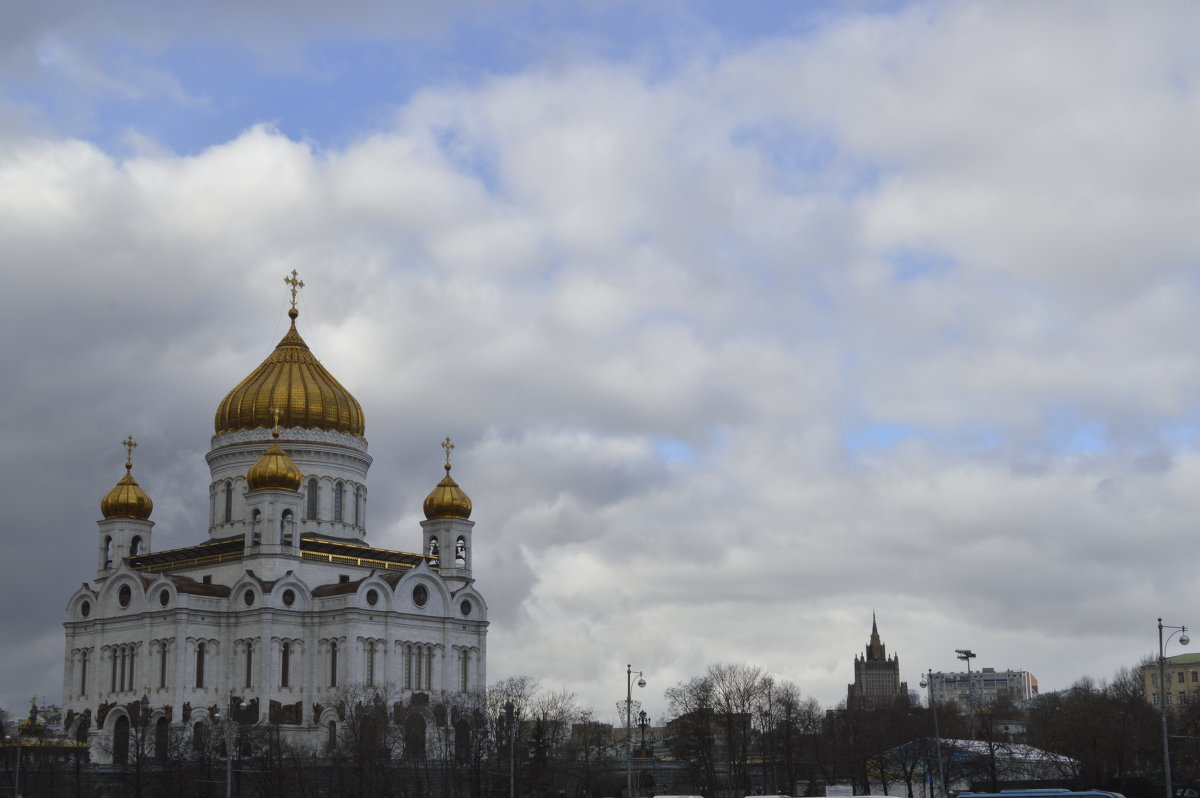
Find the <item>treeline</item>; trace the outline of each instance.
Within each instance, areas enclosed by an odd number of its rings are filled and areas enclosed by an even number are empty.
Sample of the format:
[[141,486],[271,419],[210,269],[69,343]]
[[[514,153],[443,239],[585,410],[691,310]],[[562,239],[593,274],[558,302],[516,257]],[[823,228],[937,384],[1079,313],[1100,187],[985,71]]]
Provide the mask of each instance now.
[[[885,706],[824,708],[794,685],[750,664],[719,664],[666,690],[665,739],[632,759],[634,795],[670,793],[736,798],[749,794],[823,795],[828,784],[851,784],[856,793],[879,792],[916,798],[929,794],[926,778],[941,783],[940,796],[968,788],[997,790],[1019,780],[1046,786],[1115,789],[1132,798],[1161,795],[1162,761],[1160,715],[1143,697],[1140,668],[1121,670],[1109,683],[1083,678],[1070,688],[1023,704],[1004,698],[969,712],[952,703],[902,696]],[[183,725],[166,731],[134,722],[117,766],[88,765],[85,749],[57,745],[53,739],[24,740],[20,794],[41,796],[126,795],[138,798],[207,798],[224,795],[228,760],[234,795],[258,798],[352,796],[393,798],[499,798],[503,796],[581,798],[624,795],[629,765],[625,740],[566,690],[546,690],[523,675],[495,683],[484,693],[447,697],[417,696],[404,703],[389,687],[348,686],[338,695],[337,721],[319,746],[301,747],[278,724],[216,724],[208,736],[191,735]],[[1200,784],[1200,702],[1178,706],[1171,716],[1173,781],[1178,788]],[[3,781],[15,783],[16,747],[5,745]],[[620,729],[627,709],[635,719],[637,711],[617,703]]]

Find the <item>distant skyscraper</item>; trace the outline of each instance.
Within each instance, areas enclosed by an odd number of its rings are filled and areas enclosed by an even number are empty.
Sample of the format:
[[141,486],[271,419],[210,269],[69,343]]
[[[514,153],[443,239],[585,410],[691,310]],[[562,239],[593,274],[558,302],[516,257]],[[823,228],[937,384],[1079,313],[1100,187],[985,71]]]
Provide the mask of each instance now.
[[888,657],[879,635],[875,617],[873,612],[871,634],[864,655],[856,656],[854,664],[855,675],[853,683],[848,685],[847,707],[854,709],[874,709],[890,705],[898,698],[907,696],[907,684],[900,681],[898,656]]

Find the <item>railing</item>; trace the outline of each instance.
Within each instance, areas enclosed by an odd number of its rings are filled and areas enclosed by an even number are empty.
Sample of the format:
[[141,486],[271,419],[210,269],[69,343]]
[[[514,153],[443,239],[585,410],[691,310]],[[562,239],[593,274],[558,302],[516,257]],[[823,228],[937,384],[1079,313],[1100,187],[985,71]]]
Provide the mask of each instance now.
[[406,571],[414,567],[411,563],[407,563],[330,554],[315,552],[305,551],[300,554],[302,559],[357,566],[397,571]]
[[201,556],[183,560],[174,560],[145,565],[140,565],[135,568],[140,571],[156,573],[164,571],[235,560],[243,558],[243,551],[239,551]]
[[[306,551],[301,551],[301,559],[395,571],[404,571],[412,569],[414,565],[409,563]],[[153,573],[218,563],[241,559],[245,553],[240,549],[236,551],[202,556],[181,560],[172,560],[146,565],[138,565],[136,570]]]

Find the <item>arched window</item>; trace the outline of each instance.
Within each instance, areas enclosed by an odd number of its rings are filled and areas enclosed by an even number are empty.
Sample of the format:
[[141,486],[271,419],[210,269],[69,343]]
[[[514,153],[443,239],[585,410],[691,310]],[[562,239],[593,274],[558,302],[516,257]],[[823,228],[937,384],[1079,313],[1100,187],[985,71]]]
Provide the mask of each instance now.
[[375,647],[374,642],[367,642],[367,682],[368,686],[374,686],[375,682]]
[[316,520],[318,511],[318,482],[316,478],[309,478],[306,499],[306,518],[309,520]]
[[111,669],[110,692],[115,693],[117,690],[117,675],[118,661],[119,657],[116,649],[111,649]]
[[332,720],[328,722],[328,733],[326,745],[331,751],[336,745],[336,722]]
[[130,556],[138,556],[141,552],[141,548],[142,540],[140,536],[134,536],[131,541],[130,550]]
[[75,728],[75,740],[82,743],[87,741],[88,733],[90,726],[90,710],[84,710],[77,722]]
[[358,526],[362,526],[361,517],[361,486],[356,485],[354,489],[353,523]]
[[426,751],[426,722],[420,714],[412,713],[406,721],[404,731],[404,754],[406,758],[424,759]]
[[253,682],[253,646],[251,642],[247,640],[245,650],[245,671],[244,686],[251,689]]
[[121,692],[126,690],[126,680],[127,654],[126,650],[123,646],[120,650],[119,659],[120,663],[119,672],[120,675],[118,680]]
[[203,752],[207,747],[207,726],[203,721],[199,721],[193,725],[193,736],[192,734],[193,749],[197,752]]
[[465,648],[462,652],[460,682],[460,691],[467,692],[469,688],[469,652]]
[[160,657],[159,674],[159,688],[165,688],[167,685],[167,644],[164,639],[159,648]]
[[224,522],[228,523],[232,521],[232,508],[233,490],[231,481],[226,481],[224,487]]
[[433,652],[433,648],[429,647],[425,652],[425,689],[432,689]]
[[280,525],[281,525],[280,534],[282,545],[289,546],[293,545],[293,528],[294,528],[292,511],[286,509],[282,514]]
[[206,645],[203,641],[197,644],[195,669],[196,673],[195,688],[204,688],[205,684],[205,669]]
[[113,762],[119,764],[126,764],[129,753],[130,729],[129,720],[127,716],[123,714],[117,719],[114,731],[113,742]]
[[281,652],[281,668],[280,685],[285,688],[289,687],[290,671],[290,660],[291,648],[289,642],[283,642]]
[[108,569],[112,567],[112,540],[111,536],[106,536],[104,543],[104,568]]
[[423,653],[419,648],[414,651],[414,682],[414,689],[421,689],[422,683],[422,675]]
[[81,652],[80,661],[80,685],[79,692],[81,696],[87,694],[87,680],[88,658],[88,652],[86,649]]
[[455,563],[459,566],[466,566],[466,560],[467,548],[465,538],[464,536],[459,536],[456,542],[455,551]]
[[252,545],[256,546],[261,545],[262,541],[261,520],[261,511],[256,508],[252,514]]
[[412,666],[413,654],[411,646],[406,645],[403,650],[404,666],[404,689],[412,689],[413,685],[412,680]]
[[338,481],[334,487],[334,497],[333,520],[341,522],[343,519],[344,484]]
[[330,680],[329,687],[337,687],[338,645],[334,640],[330,645]]
[[156,721],[155,728],[154,755],[156,760],[161,762],[166,760],[168,751],[168,742],[169,744],[168,729],[169,725],[165,715]]
[[455,725],[455,759],[461,763],[469,761],[470,752],[471,732],[470,724],[466,718],[461,718]]
[[196,643],[196,686],[203,689],[204,683],[204,643]]

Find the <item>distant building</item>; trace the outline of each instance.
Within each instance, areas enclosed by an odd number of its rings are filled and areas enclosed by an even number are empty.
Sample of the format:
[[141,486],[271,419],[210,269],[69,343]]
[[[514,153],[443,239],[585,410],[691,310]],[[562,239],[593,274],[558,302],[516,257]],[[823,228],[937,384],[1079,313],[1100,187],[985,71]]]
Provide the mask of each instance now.
[[900,680],[898,655],[888,657],[879,635],[875,617],[873,612],[871,634],[864,655],[854,657],[854,682],[848,685],[847,707],[853,709],[875,709],[890,705],[899,698],[908,696],[907,684]]
[[1030,700],[1038,695],[1038,682],[1030,672],[1022,670],[1008,670],[998,671],[994,668],[986,667],[977,671],[967,672],[936,672],[932,674],[933,697],[939,702],[954,701],[964,712],[972,707],[986,707],[1005,697],[1018,705]]
[[[1200,654],[1189,653],[1166,658],[1165,663],[1166,688],[1165,693],[1166,706],[1177,706],[1192,703],[1200,703]],[[1155,661],[1142,668],[1142,680],[1145,699],[1155,707],[1159,707],[1160,693],[1158,663]]]

